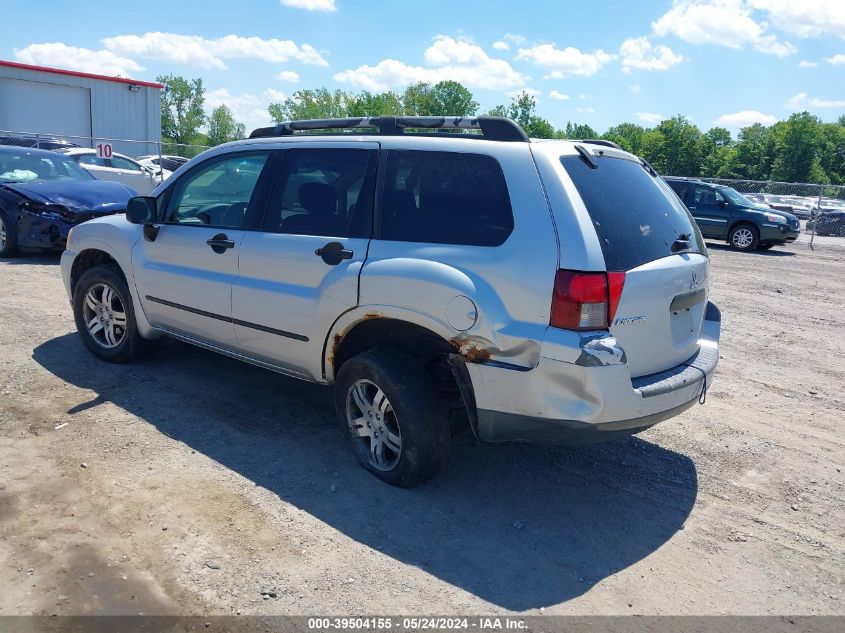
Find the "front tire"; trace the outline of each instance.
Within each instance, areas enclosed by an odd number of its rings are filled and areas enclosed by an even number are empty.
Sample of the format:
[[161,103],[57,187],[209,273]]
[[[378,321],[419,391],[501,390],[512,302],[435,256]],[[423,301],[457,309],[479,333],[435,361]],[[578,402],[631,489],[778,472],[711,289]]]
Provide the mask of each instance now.
[[0,257],[11,257],[17,253],[16,229],[11,224],[5,212],[0,209]]
[[451,441],[450,429],[442,400],[432,379],[412,356],[393,348],[381,348],[359,354],[346,361],[338,373],[335,388],[335,403],[338,420],[348,437],[359,463],[378,478],[392,485],[408,488],[416,487],[438,473],[448,460]]
[[756,249],[759,242],[759,231],[755,226],[748,224],[741,224],[734,227],[729,233],[728,240],[732,248],[742,251],[751,251]]
[[143,342],[137,329],[132,298],[122,272],[114,265],[95,266],[85,272],[76,284],[73,296],[73,310],[77,329],[86,347],[97,357],[104,361],[118,363],[130,362],[137,357]]

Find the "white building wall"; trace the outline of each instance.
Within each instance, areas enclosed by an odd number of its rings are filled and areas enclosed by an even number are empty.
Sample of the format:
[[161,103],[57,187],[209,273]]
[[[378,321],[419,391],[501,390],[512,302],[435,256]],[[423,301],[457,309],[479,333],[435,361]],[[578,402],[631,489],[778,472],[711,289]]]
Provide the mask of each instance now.
[[[41,133],[61,137],[85,147],[92,147],[102,140],[110,140],[114,150],[132,156],[156,153],[161,136],[160,113],[160,89],[149,86],[55,73],[0,65],[0,131]],[[90,106],[90,134],[94,139],[80,138],[78,117],[73,118],[73,130],[59,131],[55,125],[57,117],[48,113],[57,106],[55,102],[47,106],[38,102],[45,91],[36,89],[15,89],[22,85],[15,82],[3,82],[4,78],[64,86],[70,89],[51,91],[59,99],[63,93],[68,95],[68,107],[78,109],[80,91],[71,88],[80,88],[89,90]],[[44,122],[35,129],[10,129],[5,122],[34,121],[32,116],[21,117],[15,113],[24,112],[35,113],[44,111]],[[69,95],[74,95],[72,105]],[[145,142],[126,142],[132,140]]]

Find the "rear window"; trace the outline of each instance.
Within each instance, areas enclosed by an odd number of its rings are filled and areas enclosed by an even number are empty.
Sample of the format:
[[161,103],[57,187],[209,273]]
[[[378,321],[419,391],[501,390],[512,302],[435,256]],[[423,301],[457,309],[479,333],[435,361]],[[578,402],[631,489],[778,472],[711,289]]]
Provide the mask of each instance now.
[[500,165],[493,157],[479,154],[428,151],[390,151],[387,163],[381,217],[381,238],[387,240],[485,246],[498,246],[505,242],[513,230],[514,222],[508,191]]
[[687,209],[660,178],[652,176],[639,164],[630,160],[606,156],[592,157],[598,167],[592,168],[578,156],[561,156],[561,162],[573,181],[588,211],[599,239],[608,271],[626,271],[646,263],[672,254],[671,246],[680,235],[689,235],[691,250],[703,252],[701,236]]

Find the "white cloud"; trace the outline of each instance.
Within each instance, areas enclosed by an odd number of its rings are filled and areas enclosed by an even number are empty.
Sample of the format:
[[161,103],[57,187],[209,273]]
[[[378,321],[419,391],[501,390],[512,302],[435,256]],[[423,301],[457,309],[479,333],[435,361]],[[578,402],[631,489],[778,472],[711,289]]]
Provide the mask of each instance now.
[[270,88],[270,89],[265,90],[264,95],[273,103],[279,103],[284,102],[287,98],[287,94],[282,91]]
[[567,101],[571,99],[571,97],[556,90],[551,90],[549,93],[549,97],[556,100],[563,101]]
[[651,123],[658,123],[665,119],[665,118],[662,114],[645,112],[636,112],[635,115],[638,119],[644,122]]
[[802,68],[813,68],[817,66],[818,64],[817,62],[813,62],[805,60],[803,60],[799,62],[798,66]]
[[817,37],[830,34],[845,39],[845,4],[839,0],[747,0],[748,6],[763,12],[775,27],[787,32],[793,33],[801,37]]
[[143,71],[143,67],[133,60],[116,54],[107,50],[94,50],[70,46],[59,42],[49,43],[32,44],[14,52],[15,57],[19,62],[35,65],[56,67],[102,75],[128,77],[133,73]]
[[332,12],[336,10],[335,0],[280,0],[280,3],[285,6],[311,11]]
[[254,128],[266,126],[273,122],[267,109],[270,103],[283,101],[286,95],[279,91],[268,89],[261,94],[245,93],[233,95],[225,88],[206,91],[205,102],[205,108],[208,115],[216,106],[225,105],[231,110],[236,121],[244,123],[248,135]]
[[599,49],[592,53],[583,52],[571,46],[564,49],[558,49],[552,44],[542,44],[529,48],[522,48],[518,50],[517,59],[531,61],[540,66],[551,69],[547,78],[559,79],[569,76],[592,76],[604,65],[611,61],[615,56]]
[[105,48],[114,53],[134,57],[139,57],[209,68],[226,69],[223,59],[249,58],[274,63],[285,63],[293,59],[306,64],[328,66],[327,62],[315,48],[307,44],[299,45],[290,40],[267,39],[229,35],[216,39],[208,39],[198,36],[158,32],[149,32],[142,35],[121,35],[102,39]]
[[580,113],[593,113],[595,112],[594,108],[590,107],[578,107],[577,106],[576,111]]
[[282,81],[293,83],[299,82],[300,78],[299,74],[293,71],[286,70],[279,72],[276,76],[276,78]]
[[507,42],[500,40],[493,42],[492,47],[497,50],[504,51],[509,50],[510,46]]
[[832,65],[845,65],[845,54],[837,54],[829,58],[825,58],[825,62]]
[[749,126],[753,124],[758,123],[768,126],[772,125],[778,121],[777,117],[752,110],[746,110],[720,116],[714,122],[715,124],[735,128],[740,128]]
[[431,46],[424,51],[425,66],[413,66],[394,59],[384,59],[373,66],[365,65],[343,71],[334,75],[335,81],[371,91],[381,91],[418,82],[436,83],[443,80],[452,80],[460,82],[469,88],[499,90],[515,89],[525,85],[527,78],[512,68],[507,61],[490,57],[480,46],[466,40],[438,34]]
[[664,71],[684,61],[683,55],[677,54],[668,47],[663,45],[653,45],[647,37],[627,38],[620,47],[620,54],[623,72],[630,73],[632,69]]
[[775,35],[767,34],[768,24],[764,22],[757,22],[751,15],[751,9],[741,0],[710,0],[704,1],[678,0],[669,11],[652,24],[653,32],[659,36],[674,35],[689,43],[696,44],[713,44],[740,50],[747,44],[760,52],[782,57],[795,53],[796,49],[791,43],[778,41]]
[[634,84],[628,87],[629,91],[633,93],[640,93],[641,91],[641,86],[638,84]]
[[523,44],[527,41],[525,37],[521,35],[517,34],[506,33],[503,37],[503,41],[504,40],[518,46]]
[[814,97],[809,97],[806,92],[800,92],[790,98],[787,102],[786,107],[792,111],[801,111],[809,109],[824,108],[835,108],[833,109],[845,108],[845,100],[827,100]]

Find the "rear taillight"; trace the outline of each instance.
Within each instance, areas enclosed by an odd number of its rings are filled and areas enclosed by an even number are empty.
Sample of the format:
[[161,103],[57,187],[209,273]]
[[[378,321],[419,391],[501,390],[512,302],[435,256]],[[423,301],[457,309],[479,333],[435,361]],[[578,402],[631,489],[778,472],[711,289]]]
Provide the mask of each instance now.
[[550,325],[558,328],[578,330],[607,329],[612,322],[621,296],[625,278],[625,272],[601,273],[593,273],[559,270],[556,274],[551,308]]

